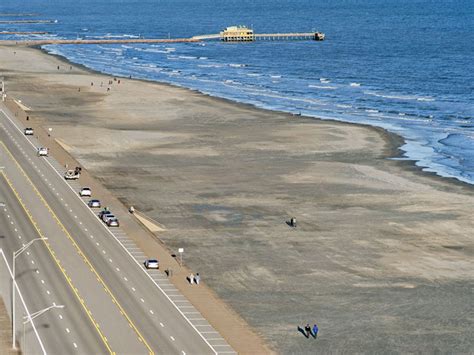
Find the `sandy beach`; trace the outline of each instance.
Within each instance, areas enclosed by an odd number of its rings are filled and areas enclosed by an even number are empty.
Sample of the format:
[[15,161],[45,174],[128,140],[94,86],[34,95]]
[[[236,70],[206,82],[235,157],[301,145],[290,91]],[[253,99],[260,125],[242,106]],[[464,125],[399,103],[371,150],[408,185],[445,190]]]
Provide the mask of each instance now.
[[[94,73],[32,48],[0,46],[0,75],[6,78],[7,93],[27,107],[31,122],[52,130],[52,136],[99,181],[126,206],[132,205],[159,223],[164,229],[155,233],[172,253],[182,246],[186,249],[185,262],[191,269],[199,271],[205,283],[236,312],[276,351],[282,353],[375,352],[470,353],[474,346],[472,331],[472,292],[474,273],[474,187],[422,172],[411,162],[392,160],[399,155],[400,137],[370,127],[326,121],[263,110],[210,97],[182,88]],[[317,340],[305,339],[296,326],[318,322],[320,334]],[[299,225],[292,229],[286,222],[295,216]]]

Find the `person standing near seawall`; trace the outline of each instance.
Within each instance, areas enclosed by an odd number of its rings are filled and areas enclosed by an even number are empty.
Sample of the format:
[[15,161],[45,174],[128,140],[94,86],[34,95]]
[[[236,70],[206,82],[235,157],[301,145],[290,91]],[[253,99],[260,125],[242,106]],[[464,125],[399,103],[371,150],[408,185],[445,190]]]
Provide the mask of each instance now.
[[319,329],[317,325],[318,324],[314,324],[313,328],[312,329],[312,334],[315,339],[317,338],[318,333]]

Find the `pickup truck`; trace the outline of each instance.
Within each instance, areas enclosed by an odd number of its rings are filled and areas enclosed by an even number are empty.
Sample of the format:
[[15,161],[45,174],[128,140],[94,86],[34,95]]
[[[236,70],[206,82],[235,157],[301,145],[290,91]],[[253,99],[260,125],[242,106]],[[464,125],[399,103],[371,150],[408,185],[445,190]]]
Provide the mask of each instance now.
[[82,168],[78,167],[77,167],[73,170],[69,170],[65,172],[64,177],[67,180],[76,180],[80,178]]

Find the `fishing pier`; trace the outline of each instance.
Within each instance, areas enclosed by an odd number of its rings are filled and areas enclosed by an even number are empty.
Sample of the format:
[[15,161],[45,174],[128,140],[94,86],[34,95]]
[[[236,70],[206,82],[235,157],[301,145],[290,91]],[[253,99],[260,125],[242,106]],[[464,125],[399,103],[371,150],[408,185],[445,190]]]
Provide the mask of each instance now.
[[269,33],[257,34],[251,29],[245,26],[232,26],[226,28],[218,34],[201,35],[192,37],[193,39],[204,40],[220,40],[226,42],[251,42],[259,40],[271,40],[275,41],[280,40],[312,40],[321,41],[325,39],[325,34],[321,32],[288,33]]
[[[90,38],[86,39],[47,39],[7,40],[0,40],[0,44],[11,45],[21,45],[34,46],[52,44],[116,44],[139,43],[189,43],[206,41],[211,40],[219,40],[225,42],[250,42],[266,40],[271,41],[307,40],[322,41],[325,39],[325,34],[321,32],[285,33],[270,33],[256,34],[253,30],[243,26],[231,26],[216,34],[211,34],[195,36],[188,38],[183,38],[153,39],[149,38],[105,39],[101,38],[97,39]],[[33,32],[16,32],[16,34],[40,34]],[[3,32],[3,34],[15,34],[15,32]],[[27,23],[23,21],[20,23]]]

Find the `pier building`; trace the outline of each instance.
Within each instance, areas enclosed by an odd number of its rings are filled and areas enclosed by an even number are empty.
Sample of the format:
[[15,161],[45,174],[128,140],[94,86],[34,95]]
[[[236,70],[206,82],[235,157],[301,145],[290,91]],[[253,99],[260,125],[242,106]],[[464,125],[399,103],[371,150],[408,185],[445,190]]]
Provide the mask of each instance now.
[[231,26],[229,27],[220,32],[221,41],[222,40],[227,42],[231,41],[236,42],[255,41],[255,38],[253,30],[245,26]]

